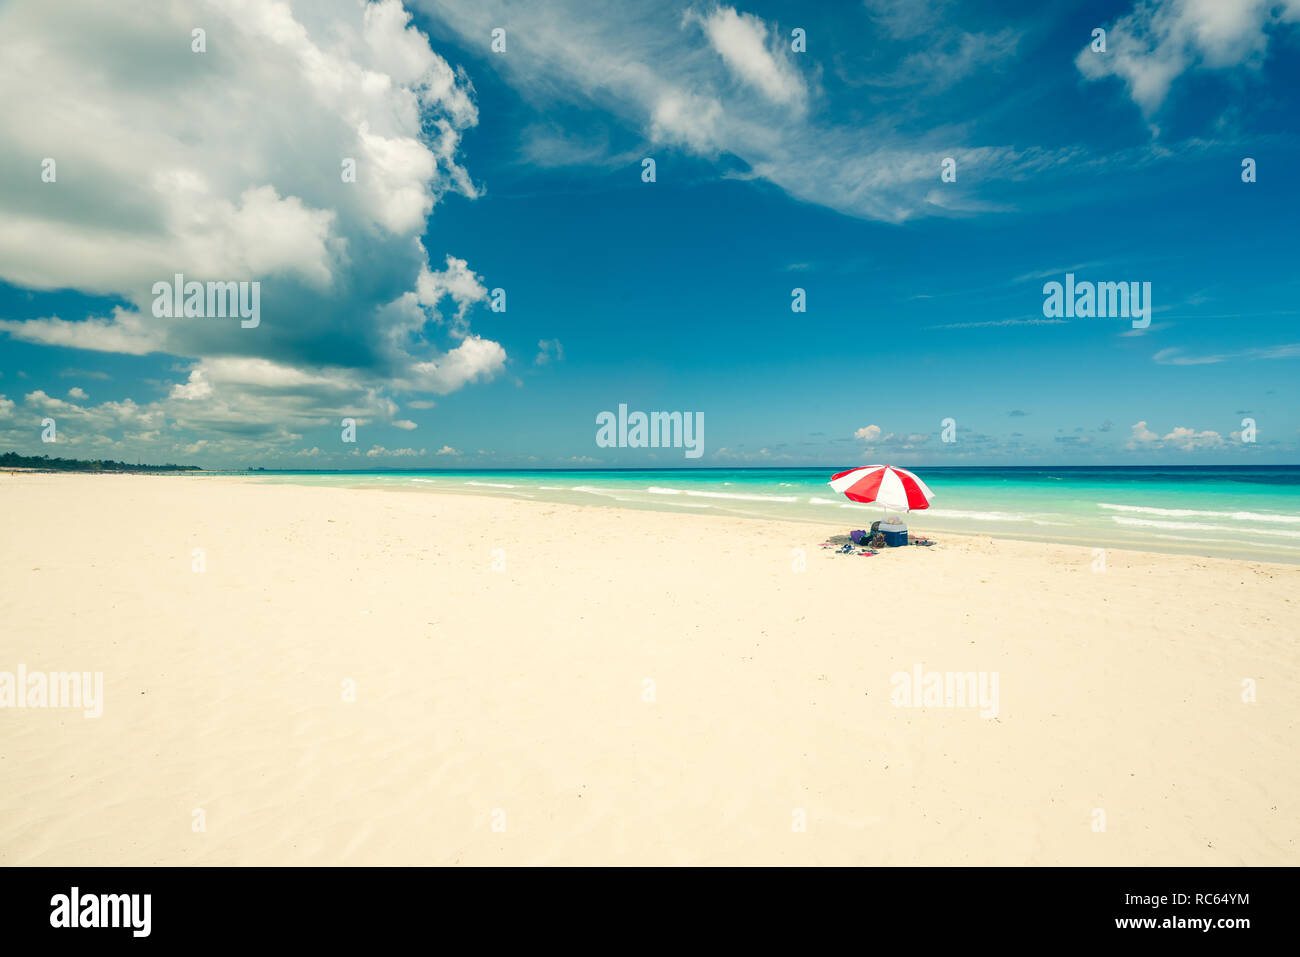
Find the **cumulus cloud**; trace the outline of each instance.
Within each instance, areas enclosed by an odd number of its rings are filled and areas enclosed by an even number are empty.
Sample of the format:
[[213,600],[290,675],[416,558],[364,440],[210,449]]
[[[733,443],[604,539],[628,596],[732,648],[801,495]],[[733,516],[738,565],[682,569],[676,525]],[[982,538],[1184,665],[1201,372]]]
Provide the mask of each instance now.
[[1187,427],[1176,427],[1168,433],[1162,436],[1149,428],[1147,422],[1143,420],[1131,426],[1131,435],[1126,447],[1131,450],[1142,449],[1174,449],[1182,451],[1196,451],[1222,448],[1225,443],[1220,433],[1212,430],[1197,431]]
[[[498,375],[507,360],[503,346],[471,332],[473,311],[488,295],[481,279],[454,251],[437,250],[443,264],[435,269],[421,240],[437,202],[448,192],[474,198],[480,191],[459,159],[460,135],[478,119],[471,83],[433,50],[398,0],[294,2],[180,0],[147,8],[82,1],[63,4],[57,17],[39,0],[19,0],[0,9],[0,96],[6,104],[0,139],[0,280],[37,292],[68,289],[119,301],[107,315],[47,314],[27,321],[0,315],[0,335],[35,344],[135,355],[161,352],[179,357],[182,378],[164,397],[144,405],[160,417],[160,437],[200,452],[250,453],[344,414],[393,423],[395,393],[447,393]],[[180,273],[188,280],[260,282],[261,325],[245,330],[237,320],[155,317],[153,285]],[[31,186],[46,157],[56,160],[56,181]],[[205,28],[207,52],[191,51],[191,29]],[[216,432],[178,438],[174,429]]]
[[99,450],[117,446],[121,440],[150,443],[160,438],[167,422],[162,410],[153,404],[138,404],[130,399],[106,402],[91,406],[59,398],[39,389],[24,394],[21,405],[5,396],[0,396],[0,440],[12,446],[19,446],[39,433],[39,425],[44,418],[51,417],[56,421],[58,448],[75,452]]
[[881,451],[909,451],[913,450],[929,441],[930,436],[922,433],[884,433],[878,425],[872,424],[855,430],[854,437],[865,442],[874,449]]
[[1267,50],[1272,32],[1280,25],[1300,21],[1300,0],[1144,0],[1107,30],[1107,52],[1099,53],[1086,46],[1074,61],[1082,75],[1091,81],[1115,76],[1124,82],[1133,101],[1149,116],[1163,104],[1174,81],[1187,72],[1199,69],[1219,70],[1240,66],[1257,67]]
[[439,303],[446,297],[450,297],[457,309],[450,320],[452,334],[461,339],[468,333],[467,314],[472,306],[487,299],[488,293],[480,278],[470,270],[466,261],[447,255],[444,270],[433,271],[426,267],[421,272],[417,286],[417,294],[420,305],[429,309],[438,320],[443,320],[442,314],[438,311]]

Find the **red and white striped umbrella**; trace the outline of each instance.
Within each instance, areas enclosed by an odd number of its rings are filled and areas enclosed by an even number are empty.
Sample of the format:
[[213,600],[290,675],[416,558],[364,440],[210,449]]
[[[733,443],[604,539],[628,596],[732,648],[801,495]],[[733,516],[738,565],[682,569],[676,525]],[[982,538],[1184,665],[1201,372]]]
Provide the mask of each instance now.
[[889,511],[921,510],[929,507],[933,494],[923,481],[907,470],[886,465],[872,465],[835,474],[828,484],[852,501],[864,503],[876,502]]

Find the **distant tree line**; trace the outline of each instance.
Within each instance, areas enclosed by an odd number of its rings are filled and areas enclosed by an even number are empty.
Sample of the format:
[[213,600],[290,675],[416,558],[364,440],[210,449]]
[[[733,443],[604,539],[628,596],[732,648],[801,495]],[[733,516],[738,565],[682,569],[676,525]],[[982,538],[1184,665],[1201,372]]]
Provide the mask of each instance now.
[[36,456],[25,456],[12,451],[0,455],[0,468],[25,468],[79,472],[163,472],[196,471],[201,470],[199,466],[170,464],[160,465],[131,464],[110,460],[83,460],[59,458],[52,458],[46,455]]

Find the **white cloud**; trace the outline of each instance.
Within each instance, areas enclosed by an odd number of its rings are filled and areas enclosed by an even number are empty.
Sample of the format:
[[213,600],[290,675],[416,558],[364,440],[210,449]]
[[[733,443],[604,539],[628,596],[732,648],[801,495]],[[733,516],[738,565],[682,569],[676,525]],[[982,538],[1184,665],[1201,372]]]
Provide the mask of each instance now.
[[487,299],[489,293],[480,278],[470,270],[466,261],[447,255],[444,270],[435,272],[426,267],[421,271],[417,284],[417,294],[420,305],[427,307],[441,320],[441,314],[437,312],[438,305],[444,297],[450,297],[457,306],[451,327],[452,334],[462,338],[468,332],[467,313],[472,306]]
[[737,77],[777,105],[802,107],[808,93],[805,83],[784,51],[788,48],[774,30],[770,35],[766,23],[755,15],[737,12],[734,8],[721,6],[702,17],[692,12],[687,14],[687,22],[699,22],[713,48]]
[[410,389],[447,394],[473,382],[490,379],[503,370],[506,358],[505,350],[497,343],[477,336],[469,336],[459,345],[441,357],[437,363],[429,362],[417,363],[411,367],[409,377],[400,384]]
[[562,343],[557,339],[543,339],[538,342],[539,352],[535,359],[535,364],[540,366],[549,364],[553,361],[564,361],[564,349]]
[[90,398],[84,390],[79,387],[74,387],[68,390],[67,394],[70,399],[83,400]]
[[651,114],[650,135],[654,141],[682,145],[702,154],[715,154],[726,141],[721,131],[723,112],[721,102],[710,96],[703,96],[678,89],[670,89],[655,99]]
[[[134,430],[132,438],[145,441],[165,425],[165,415],[157,405],[140,405],[129,399],[102,403],[96,406],[79,405],[50,395],[43,390],[35,390],[24,395],[23,406],[28,412],[33,425],[46,415],[56,419],[59,445],[73,449],[114,444],[114,435],[121,435],[124,430]],[[6,404],[11,418],[16,418],[16,403],[4,399],[0,404],[0,413],[4,413]],[[13,441],[22,430],[10,427],[3,436],[6,441]],[[35,434],[34,428],[27,428],[27,434]]]
[[[0,316],[0,335],[42,345],[139,355],[160,351],[184,358],[184,378],[150,408],[166,423],[159,441],[177,442],[176,429],[203,429],[204,439],[174,446],[240,456],[293,443],[300,432],[344,414],[396,424],[390,392],[448,392],[491,378],[505,367],[505,348],[472,333],[469,320],[488,292],[465,260],[439,250],[446,266],[434,271],[421,240],[436,202],[449,191],[473,198],[480,193],[459,160],[460,134],[478,121],[471,84],[430,47],[398,0],[175,1],[150,9],[68,0],[56,18],[40,0],[18,0],[0,9],[0,97],[6,105],[0,134],[0,281],[39,290],[68,289],[122,300],[109,316],[50,315],[21,322]],[[224,320],[155,318],[152,285],[178,273],[195,280],[260,281],[261,325],[248,329]],[[45,156],[57,160],[57,181],[32,185]],[[190,52],[190,30],[199,24],[207,30],[207,53]],[[343,176],[347,159],[355,160],[355,183]]]
[[[1078,151],[953,146],[951,129],[902,137],[880,109],[880,119],[836,125],[804,106],[824,96],[814,58],[789,53],[789,30],[727,6],[674,18],[665,16],[662,2],[623,4],[616,18],[593,0],[555,0],[544,5],[513,5],[500,0],[479,0],[471,4],[439,0],[411,0],[459,34],[467,44],[480,45],[493,27],[509,21],[513,34],[528,39],[491,61],[524,96],[547,105],[557,100],[609,111],[619,123],[634,126],[653,143],[671,145],[708,158],[726,156],[748,167],[728,174],[767,180],[796,198],[860,217],[898,222],[920,215],[949,215],[945,206],[925,201],[938,177],[938,160],[949,155],[984,182],[1042,173]],[[986,48],[1003,54],[1014,44],[1006,37]],[[961,204],[967,212],[986,208],[970,197]],[[965,63],[984,47],[962,55],[959,42],[955,59]],[[564,162],[577,161],[572,150],[565,149]],[[590,153],[593,144],[583,143],[581,152]]]
[[1241,66],[1258,67],[1269,45],[1270,32],[1276,25],[1300,21],[1300,0],[1151,0],[1139,4],[1107,30],[1107,51],[1100,54],[1085,46],[1074,61],[1082,74],[1091,81],[1111,76],[1123,79],[1134,102],[1149,116],[1162,105],[1175,79],[1193,69],[1224,69]]
[[25,321],[0,320],[0,330],[17,340],[39,344],[134,355],[141,355],[160,350],[165,336],[155,327],[148,327],[139,313],[116,307],[111,318],[90,318],[80,321],[71,321],[56,317],[39,318]]
[[1166,435],[1162,436],[1148,428],[1148,423],[1144,420],[1132,425],[1131,435],[1126,447],[1131,450],[1142,448],[1152,449],[1169,448],[1184,451],[1196,451],[1222,448],[1225,443],[1220,433],[1212,430],[1197,431],[1188,427],[1176,427]]
[[928,442],[930,438],[928,434],[920,433],[899,434],[891,432],[886,434],[878,425],[872,424],[855,430],[854,437],[864,442],[877,451],[891,450],[896,451],[911,451]]
[[1068,324],[1068,320],[1031,317],[995,320],[963,322],[942,324],[928,327],[930,329],[960,329],[1001,327],[1026,325],[1035,326]]
[[81,413],[83,410],[75,404],[50,396],[42,390],[36,390],[24,396],[25,403],[43,412],[72,413]]
[[1276,359],[1300,357],[1300,342],[1266,347],[1258,347],[1240,351],[1196,356],[1185,355],[1182,349],[1175,347],[1167,348],[1159,351],[1152,357],[1156,363],[1164,365],[1194,365],[1215,364],[1236,359],[1256,360],[1261,359]]
[[864,0],[864,4],[870,15],[890,36],[900,39],[910,39],[932,31],[937,23],[942,22],[948,0]]
[[462,453],[458,450],[448,445],[445,445],[435,453],[440,456],[445,455],[461,455]]

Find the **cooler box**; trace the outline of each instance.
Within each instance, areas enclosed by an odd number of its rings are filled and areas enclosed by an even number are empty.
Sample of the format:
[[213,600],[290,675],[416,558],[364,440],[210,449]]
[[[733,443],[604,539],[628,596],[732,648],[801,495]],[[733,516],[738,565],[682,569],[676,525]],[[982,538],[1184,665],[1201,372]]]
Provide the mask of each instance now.
[[907,525],[899,518],[881,520],[877,530],[885,536],[886,545],[891,547],[908,545]]

